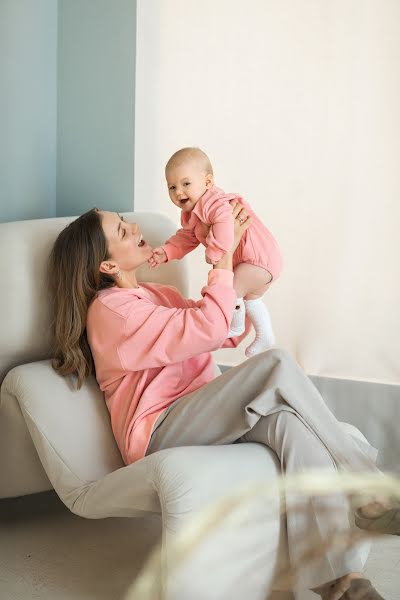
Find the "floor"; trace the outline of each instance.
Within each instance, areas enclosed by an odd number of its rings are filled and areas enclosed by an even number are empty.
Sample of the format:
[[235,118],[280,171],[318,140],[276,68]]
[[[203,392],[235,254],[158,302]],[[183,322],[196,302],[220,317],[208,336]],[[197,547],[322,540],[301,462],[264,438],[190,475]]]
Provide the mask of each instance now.
[[157,518],[140,519],[111,519],[93,520],[83,519],[71,513],[55,495],[43,494],[28,499],[0,501],[0,600],[122,600],[126,590],[139,570],[151,548],[158,538],[160,525]]
[[[141,520],[125,519],[85,520],[69,512],[53,493],[48,493],[21,499],[0,501],[0,599],[6,600],[122,600],[130,583],[135,577],[159,534],[159,518],[150,518]],[[388,537],[375,541],[367,566],[367,574],[386,600],[400,600],[400,538]]]

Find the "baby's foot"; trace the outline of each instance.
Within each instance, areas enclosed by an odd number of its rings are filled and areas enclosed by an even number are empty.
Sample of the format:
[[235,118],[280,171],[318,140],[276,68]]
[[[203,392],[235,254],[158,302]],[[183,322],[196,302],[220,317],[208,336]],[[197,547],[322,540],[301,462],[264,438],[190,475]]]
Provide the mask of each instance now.
[[228,334],[227,338],[230,338],[239,336],[243,334],[245,330],[245,329],[244,325],[242,328],[235,329],[231,327],[231,328]]
[[256,336],[253,342],[246,348],[245,353],[246,357],[250,357],[269,349],[275,345],[275,338],[272,332],[269,336]]
[[246,356],[250,357],[270,348],[275,345],[275,337],[272,326],[271,319],[268,310],[261,297],[253,300],[245,300],[245,306],[246,312],[250,319],[255,329],[255,339],[245,351]]

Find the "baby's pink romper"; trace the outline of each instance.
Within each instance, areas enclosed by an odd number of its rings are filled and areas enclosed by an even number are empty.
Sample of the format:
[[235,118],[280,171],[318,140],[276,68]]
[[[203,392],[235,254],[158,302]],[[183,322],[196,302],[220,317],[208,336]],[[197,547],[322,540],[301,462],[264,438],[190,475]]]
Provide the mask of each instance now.
[[[252,218],[252,225],[244,232],[238,247],[233,256],[233,267],[244,262],[265,268],[272,276],[273,281],[278,278],[282,268],[282,257],[278,244],[273,236],[242,197],[236,194],[225,194],[223,190],[214,186],[201,197],[190,213],[182,211],[181,218],[182,227],[175,235],[168,239],[162,247],[166,253],[168,260],[180,259],[195,248],[201,243],[206,247],[206,255],[211,261],[216,262],[232,247],[234,238],[231,202],[236,199],[245,207]],[[203,224],[210,226],[209,233],[205,235]]]

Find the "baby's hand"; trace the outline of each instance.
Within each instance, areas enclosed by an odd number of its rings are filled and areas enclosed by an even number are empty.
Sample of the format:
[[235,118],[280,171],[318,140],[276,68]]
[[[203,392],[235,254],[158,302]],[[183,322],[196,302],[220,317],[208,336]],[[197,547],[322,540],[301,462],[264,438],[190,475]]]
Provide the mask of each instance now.
[[152,250],[153,253],[148,262],[151,268],[157,268],[161,264],[167,262],[167,256],[163,248],[159,247]]

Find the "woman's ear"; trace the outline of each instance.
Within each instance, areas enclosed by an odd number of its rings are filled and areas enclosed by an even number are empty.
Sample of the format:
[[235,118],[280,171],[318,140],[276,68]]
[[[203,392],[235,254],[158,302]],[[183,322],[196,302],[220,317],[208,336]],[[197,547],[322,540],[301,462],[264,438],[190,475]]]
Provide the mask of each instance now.
[[119,270],[119,269],[118,265],[114,262],[106,261],[102,261],[99,267],[99,271],[107,275],[116,275],[116,274]]
[[206,177],[206,189],[210,189],[214,184],[214,178],[212,174],[207,174]]

